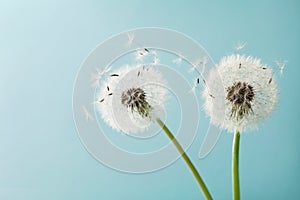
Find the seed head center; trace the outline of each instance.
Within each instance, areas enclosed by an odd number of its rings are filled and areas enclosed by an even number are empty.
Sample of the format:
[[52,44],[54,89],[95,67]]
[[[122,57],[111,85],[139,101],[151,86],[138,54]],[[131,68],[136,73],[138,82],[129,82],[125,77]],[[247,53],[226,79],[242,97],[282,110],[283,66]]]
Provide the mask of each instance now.
[[148,117],[150,112],[152,108],[151,107],[147,101],[146,96],[146,94],[144,90],[140,88],[130,88],[122,93],[121,98],[121,103],[128,108],[133,112],[136,112],[141,115],[140,116],[144,117]]
[[232,104],[231,117],[235,117],[238,120],[240,120],[251,112],[253,112],[251,105],[252,100],[253,102],[254,96],[254,91],[253,87],[249,84],[245,82],[235,82],[233,85],[227,88],[227,94],[226,99]]

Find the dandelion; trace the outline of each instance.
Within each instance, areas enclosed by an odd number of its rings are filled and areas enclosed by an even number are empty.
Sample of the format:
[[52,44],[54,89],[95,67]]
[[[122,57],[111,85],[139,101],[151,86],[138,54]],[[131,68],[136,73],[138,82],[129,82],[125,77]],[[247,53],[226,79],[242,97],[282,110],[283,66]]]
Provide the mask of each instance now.
[[[204,91],[203,96],[206,101],[205,106],[206,113],[211,117],[211,122],[216,125],[231,132],[237,131],[244,131],[252,128],[256,128],[259,123],[264,121],[275,107],[277,100],[277,86],[273,76],[273,71],[265,65],[261,64],[259,60],[252,57],[247,57],[239,55],[232,55],[223,58],[217,68],[217,70],[212,70],[206,80],[207,86]],[[222,81],[217,81],[215,80],[219,75]]]
[[249,129],[257,127],[259,123],[263,122],[271,113],[274,109],[278,99],[278,89],[274,78],[272,69],[265,65],[261,64],[260,60],[250,56],[232,55],[223,58],[217,68],[212,70],[211,71],[206,81],[208,86],[204,89],[203,96],[205,100],[205,110],[211,119],[211,123],[229,131],[234,132],[233,151],[233,187],[234,199],[239,199],[239,186],[238,165],[239,143],[240,133]]
[[164,109],[164,105],[167,98],[167,89],[166,87],[167,83],[161,74],[153,66],[129,66],[127,65],[115,71],[103,82],[97,97],[97,102],[96,107],[104,121],[115,130],[128,134],[137,133],[142,133],[152,122],[156,122],[163,130],[174,145],[190,169],[202,191],[207,200],[212,198],[204,182],[198,172],[178,141],[160,118],[161,114]]
[[166,83],[161,74],[151,67],[139,66],[135,67],[125,66],[111,73],[100,89],[100,91],[97,96],[97,109],[101,114],[102,118],[106,122],[114,129],[121,132],[128,133],[126,134],[141,132],[150,125],[151,120],[155,118],[155,114],[159,114],[164,108],[164,104],[167,97],[167,89],[163,87]]

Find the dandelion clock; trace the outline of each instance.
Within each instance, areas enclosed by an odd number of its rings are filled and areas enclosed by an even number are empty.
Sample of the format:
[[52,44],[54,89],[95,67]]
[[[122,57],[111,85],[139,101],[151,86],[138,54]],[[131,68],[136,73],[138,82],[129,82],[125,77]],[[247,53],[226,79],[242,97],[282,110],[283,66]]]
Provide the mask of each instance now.
[[[181,157],[187,167],[205,198],[213,199],[202,177],[186,152],[198,132],[200,109],[197,98],[198,87],[204,82],[203,77],[210,69],[214,68],[214,64],[205,50],[192,39],[180,33],[171,30],[155,28],[146,28],[138,29],[118,34],[97,47],[88,57],[83,64],[79,72],[74,86],[73,103],[74,117],[78,133],[83,144],[92,155],[103,164],[119,171],[133,173],[142,173],[155,171],[171,164]],[[138,150],[143,147],[145,151]]]
[[[252,57],[237,54],[223,57],[215,70],[211,70],[207,79],[207,86],[203,93],[203,97],[205,100],[205,105],[204,107],[207,114],[211,119],[211,123],[221,128],[234,133],[232,152],[232,173],[233,191],[234,199],[239,199],[240,195],[238,167],[239,161],[239,148],[240,134],[245,131],[257,128],[258,125],[266,120],[274,109],[278,100],[278,91],[274,74],[271,68],[266,65],[262,64],[260,60]],[[215,79],[220,77],[223,82],[215,82]]]

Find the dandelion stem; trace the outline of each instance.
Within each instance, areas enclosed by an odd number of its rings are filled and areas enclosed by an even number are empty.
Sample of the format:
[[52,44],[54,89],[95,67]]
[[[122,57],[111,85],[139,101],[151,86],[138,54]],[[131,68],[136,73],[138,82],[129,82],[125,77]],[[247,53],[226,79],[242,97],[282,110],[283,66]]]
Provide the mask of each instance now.
[[239,200],[240,198],[240,193],[239,176],[239,150],[240,136],[240,132],[238,131],[236,131],[234,135],[232,150],[232,186],[233,196],[233,200]]
[[167,135],[174,145],[178,151],[182,156],[184,160],[190,169],[195,178],[203,193],[203,194],[207,200],[212,200],[212,197],[206,186],[199,173],[187,155],[184,151],[182,147],[174,136],[171,132],[162,121],[158,118],[156,120],[157,122]]

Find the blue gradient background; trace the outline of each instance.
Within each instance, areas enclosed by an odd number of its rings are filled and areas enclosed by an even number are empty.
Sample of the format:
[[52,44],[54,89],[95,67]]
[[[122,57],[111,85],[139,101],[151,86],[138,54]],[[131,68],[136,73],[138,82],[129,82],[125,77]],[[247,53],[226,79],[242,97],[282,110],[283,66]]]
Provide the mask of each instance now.
[[[95,1],[9,1],[1,0],[0,5],[0,159],[0,199],[8,200],[27,199],[103,199],[107,200],[124,199],[202,199],[202,195],[182,160],[179,160],[169,167],[154,173],[136,175],[117,172],[100,164],[85,150],[76,133],[72,113],[72,96],[73,84],[80,65],[92,49],[107,38],[119,32],[137,27],[152,26],[163,27],[177,30],[190,36],[203,45],[216,63],[223,56],[233,52],[232,46],[239,40],[248,42],[245,52],[261,58],[265,63],[275,66],[274,59],[288,59],[288,64],[283,77],[278,78],[280,93],[280,103],[270,119],[256,131],[242,135],[240,164],[242,195],[242,199],[299,199],[300,171],[300,139],[299,122],[300,114],[299,97],[300,81],[299,77],[300,39],[300,5],[298,1],[231,1],[165,1]],[[188,152],[206,181],[215,199],[231,199],[231,150],[232,134],[223,133],[216,147],[208,157],[202,160],[198,159],[199,148],[205,134],[200,132]]]

